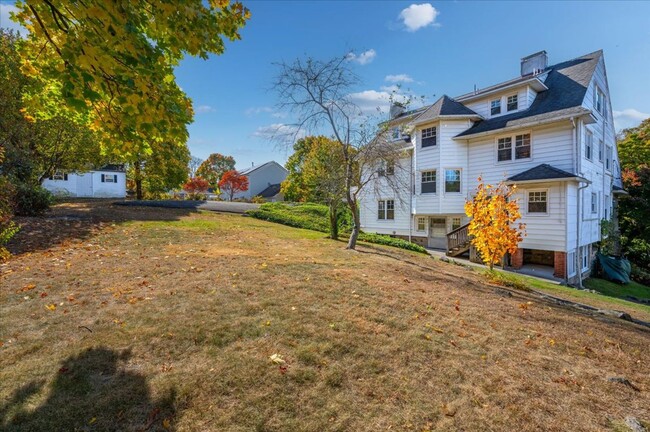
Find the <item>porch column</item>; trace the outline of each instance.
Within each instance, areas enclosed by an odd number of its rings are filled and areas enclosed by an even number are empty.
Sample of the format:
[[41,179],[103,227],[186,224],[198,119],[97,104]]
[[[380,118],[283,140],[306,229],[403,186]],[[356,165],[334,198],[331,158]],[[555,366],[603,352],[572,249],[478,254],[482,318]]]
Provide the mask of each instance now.
[[512,268],[516,269],[520,269],[523,265],[524,252],[522,248],[518,248],[516,252],[515,253],[511,255],[511,264]]
[[554,276],[560,278],[566,278],[566,252],[554,251]]

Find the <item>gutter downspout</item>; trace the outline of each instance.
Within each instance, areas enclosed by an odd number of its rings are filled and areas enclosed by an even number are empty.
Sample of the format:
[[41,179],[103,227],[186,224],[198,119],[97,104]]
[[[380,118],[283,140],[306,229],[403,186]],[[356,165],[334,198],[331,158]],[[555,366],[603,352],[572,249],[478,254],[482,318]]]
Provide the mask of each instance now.
[[411,154],[410,161],[409,178],[410,176],[409,193],[409,211],[410,215],[409,220],[409,242],[412,242],[412,237],[413,215],[414,217],[413,210],[413,197],[414,177],[413,168],[415,152],[415,146],[412,142],[413,148]]
[[[583,288],[582,281],[582,268],[581,266],[582,260],[580,244],[580,225],[582,205],[582,199],[581,195],[582,190],[588,187],[588,183],[586,183],[578,188],[577,193],[577,209],[576,213],[577,217],[576,234],[576,251],[575,255],[576,259],[576,272],[578,276],[578,286],[581,290]],[[575,164],[576,168],[576,174],[582,177],[582,173],[580,172],[581,164],[581,143],[578,137],[578,130],[574,118],[571,119],[574,129],[573,139],[575,144],[576,154],[576,160]]]

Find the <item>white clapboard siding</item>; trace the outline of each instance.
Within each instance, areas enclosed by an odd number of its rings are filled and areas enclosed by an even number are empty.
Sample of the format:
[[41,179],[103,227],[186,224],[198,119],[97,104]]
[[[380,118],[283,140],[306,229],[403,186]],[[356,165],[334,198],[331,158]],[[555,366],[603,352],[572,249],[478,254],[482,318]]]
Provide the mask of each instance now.
[[[522,217],[520,221],[526,224],[526,235],[519,246],[523,248],[554,251],[559,250],[564,250],[566,245],[566,225],[567,193],[565,183],[554,182],[523,186],[519,187],[514,197],[518,200]],[[529,191],[546,191],[548,200],[547,207],[547,214],[536,214],[528,212],[528,195]]]

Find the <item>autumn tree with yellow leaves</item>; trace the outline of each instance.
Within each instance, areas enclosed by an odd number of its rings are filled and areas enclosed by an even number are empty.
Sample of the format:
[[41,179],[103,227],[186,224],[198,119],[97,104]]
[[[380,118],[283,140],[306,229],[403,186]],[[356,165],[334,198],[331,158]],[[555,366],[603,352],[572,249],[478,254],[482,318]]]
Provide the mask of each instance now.
[[502,181],[495,186],[491,184],[484,184],[480,176],[476,194],[472,200],[467,200],[465,204],[465,212],[471,219],[468,229],[472,244],[477,250],[483,261],[492,270],[494,265],[502,260],[506,253],[515,253],[525,233],[525,224],[516,222],[521,216],[517,199],[512,199],[516,191],[516,185],[510,186]]

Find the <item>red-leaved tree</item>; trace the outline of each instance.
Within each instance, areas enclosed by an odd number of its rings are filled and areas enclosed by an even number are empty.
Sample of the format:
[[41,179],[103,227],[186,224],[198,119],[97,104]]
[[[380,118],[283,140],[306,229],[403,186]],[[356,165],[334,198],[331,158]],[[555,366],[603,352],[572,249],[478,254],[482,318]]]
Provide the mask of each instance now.
[[243,192],[247,191],[249,187],[249,182],[247,176],[239,174],[236,170],[230,170],[223,174],[221,179],[218,184],[221,191],[228,196],[229,201],[231,201],[236,193]]
[[205,179],[201,177],[193,177],[188,180],[182,187],[190,196],[195,196],[198,194],[203,194],[208,191],[209,186],[209,182]]

